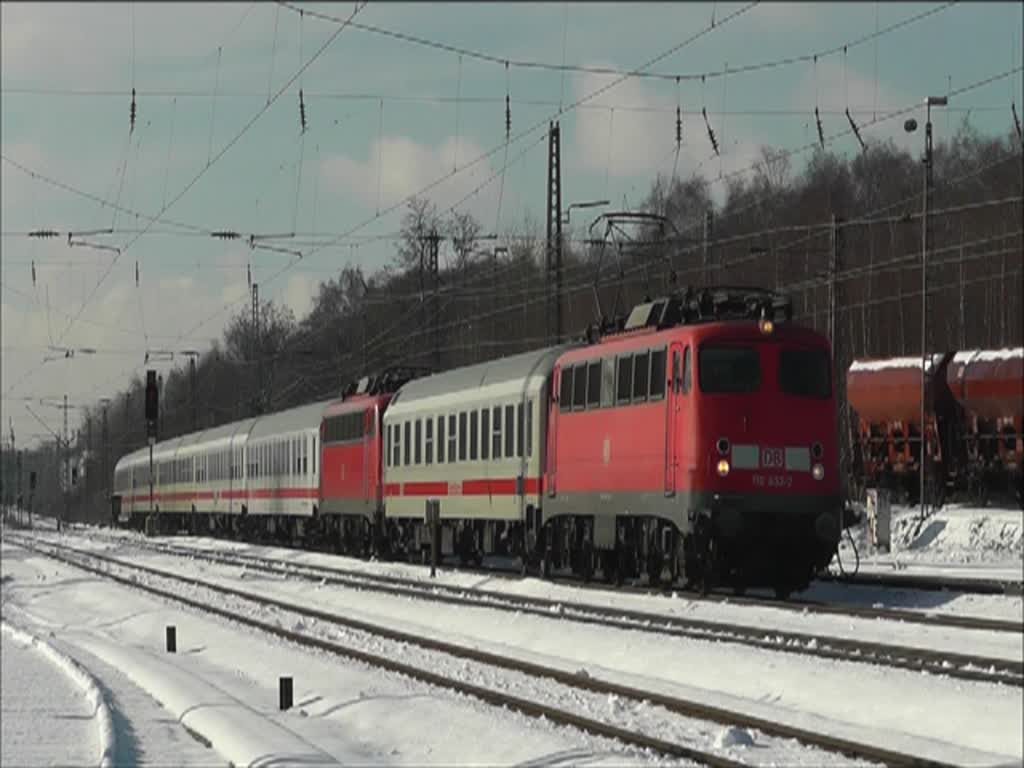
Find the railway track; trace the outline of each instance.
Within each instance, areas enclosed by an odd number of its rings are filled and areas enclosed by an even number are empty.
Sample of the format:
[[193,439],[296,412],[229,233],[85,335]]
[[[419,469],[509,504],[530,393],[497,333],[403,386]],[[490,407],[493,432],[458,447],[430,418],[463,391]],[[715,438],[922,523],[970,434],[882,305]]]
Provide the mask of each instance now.
[[[1024,631],[1020,622],[972,616],[962,616],[902,609],[836,605],[815,601],[709,594],[680,590],[674,590],[690,600],[757,607],[765,607],[793,612],[912,623],[930,626],[1018,633]],[[211,552],[167,543],[156,543],[148,539],[129,539],[90,531],[89,535],[119,544],[129,541],[136,546],[177,554],[208,559],[220,557],[250,558],[252,567],[277,569],[297,573],[301,571],[314,572],[326,578],[349,578],[414,589],[427,590],[434,594],[445,592],[458,595],[469,593],[485,598],[502,601],[517,600],[531,600],[548,609],[569,605],[591,612],[610,609],[577,602],[547,600],[540,598],[514,598],[505,593],[479,588],[454,587],[427,583],[399,577],[368,573],[360,570],[335,566],[284,564],[272,559],[244,553]],[[484,568],[468,570],[486,575],[519,579],[518,573]],[[665,590],[649,588],[620,588],[615,591],[624,590],[640,594],[665,595]],[[665,618],[657,614],[623,611],[627,615],[632,613],[640,622]],[[859,581],[845,581],[855,584]]]
[[[695,639],[731,642],[767,650],[859,663],[868,663],[941,675],[977,682],[998,683],[1024,687],[1024,662],[990,657],[831,637],[827,635],[767,629],[746,625],[612,608],[596,605],[517,596],[492,591],[449,587],[328,567],[286,564],[253,555],[204,552],[172,545],[142,542],[143,548],[172,556],[192,558],[220,565],[249,568],[271,574],[295,577],[314,582],[423,600],[481,608],[489,608],[629,630]],[[1004,622],[1000,629],[1021,632],[1019,625]]]
[[817,577],[820,581],[849,584],[901,588],[908,588],[932,591],[953,591],[973,594],[1019,596],[1024,595],[1024,582],[1010,580],[988,579],[976,579],[963,577],[892,573],[860,573],[855,576],[828,574]]
[[[795,740],[804,746],[870,763],[916,766],[943,766],[947,763],[813,731],[735,711],[602,680],[585,673],[571,671],[420,636],[315,609],[293,605],[259,595],[52,542],[43,542],[7,535],[7,542],[124,585],[250,627],[309,648],[325,651],[520,712],[660,754],[693,760],[706,765],[733,768],[745,764],[732,757],[652,736],[532,699],[528,699],[397,660],[410,655],[409,649],[440,654],[459,660],[462,664],[471,663],[547,681],[577,692],[600,697],[602,703],[615,696],[620,701],[650,704],[674,716],[756,730],[770,738]],[[399,644],[404,652],[374,653],[252,617],[251,613],[234,610],[138,579],[140,574],[176,585],[183,585],[287,615],[293,615]],[[477,671],[468,670],[474,679],[487,679]]]

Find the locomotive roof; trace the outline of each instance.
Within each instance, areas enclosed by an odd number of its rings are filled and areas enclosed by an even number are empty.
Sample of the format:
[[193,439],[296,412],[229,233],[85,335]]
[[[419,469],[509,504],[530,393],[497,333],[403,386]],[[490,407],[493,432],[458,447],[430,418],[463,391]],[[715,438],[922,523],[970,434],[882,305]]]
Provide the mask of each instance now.
[[577,345],[564,344],[531,351],[459,368],[410,381],[402,387],[395,401],[403,404],[426,398],[453,394],[457,392],[509,381],[524,380],[534,375],[546,376],[552,371],[556,360],[562,353]]

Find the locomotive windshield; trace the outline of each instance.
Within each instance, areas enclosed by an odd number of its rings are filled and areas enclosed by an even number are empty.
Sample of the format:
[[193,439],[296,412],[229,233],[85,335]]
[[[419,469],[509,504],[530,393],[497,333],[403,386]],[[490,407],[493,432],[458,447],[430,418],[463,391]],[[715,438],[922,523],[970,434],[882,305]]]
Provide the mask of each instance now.
[[698,377],[701,391],[708,394],[725,393],[745,393],[756,392],[761,386],[761,368],[759,351],[753,347],[730,346],[712,347],[700,348]]
[[781,350],[780,359],[780,387],[784,393],[796,396],[819,399],[828,399],[831,395],[831,368],[828,353],[823,350],[790,350]]

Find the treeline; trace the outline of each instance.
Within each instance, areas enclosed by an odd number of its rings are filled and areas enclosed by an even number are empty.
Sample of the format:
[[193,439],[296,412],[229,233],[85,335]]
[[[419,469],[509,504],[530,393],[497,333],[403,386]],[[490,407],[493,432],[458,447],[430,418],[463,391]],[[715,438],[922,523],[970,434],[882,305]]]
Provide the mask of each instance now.
[[[664,215],[669,225],[607,232],[578,225],[563,233],[563,328],[566,336],[578,336],[601,315],[624,312],[646,296],[656,296],[678,286],[712,283],[774,287],[792,295],[797,320],[827,333],[834,318],[836,369],[843,372],[853,358],[920,354],[922,195],[924,175],[920,158],[881,142],[850,159],[819,150],[798,173],[786,155],[764,147],[756,172],[725,180],[725,203],[714,205],[708,179],[654,178],[642,210]],[[197,360],[194,394],[187,365],[170,370],[163,381],[161,439],[336,395],[359,376],[396,365],[450,368],[541,346],[546,339],[544,222],[526,218],[494,239],[482,239],[483,226],[466,213],[442,217],[428,200],[418,199],[408,205],[392,262],[371,275],[351,265],[321,285],[309,315],[297,320],[287,308],[264,301],[255,334],[250,308],[232,318],[221,340]],[[1021,345],[1024,255],[1024,165],[1018,135],[981,136],[965,122],[951,140],[935,146],[928,268],[928,347],[938,350]],[[85,477],[72,492],[73,516],[106,516],[107,477],[118,457],[145,444],[142,379],[137,377],[107,404],[107,443],[101,441],[102,406],[87,411],[72,451]],[[42,477],[36,501],[57,505],[59,460],[51,445],[25,458]],[[437,295],[430,270],[431,233],[440,235]]]

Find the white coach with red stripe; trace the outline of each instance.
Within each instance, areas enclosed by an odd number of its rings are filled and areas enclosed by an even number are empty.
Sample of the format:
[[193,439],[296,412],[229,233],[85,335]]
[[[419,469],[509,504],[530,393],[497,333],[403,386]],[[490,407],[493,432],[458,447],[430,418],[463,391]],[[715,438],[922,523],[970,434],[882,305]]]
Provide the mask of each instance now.
[[523,521],[527,504],[539,508],[546,428],[547,404],[555,360],[569,347],[562,346],[516,355],[415,380],[405,384],[384,414],[384,491],[387,518],[424,518],[426,500],[439,499],[441,519]]

